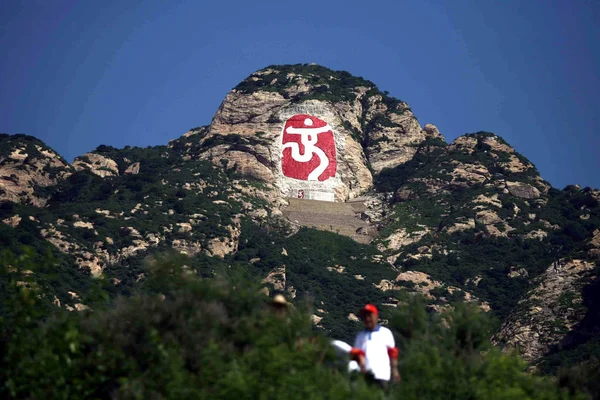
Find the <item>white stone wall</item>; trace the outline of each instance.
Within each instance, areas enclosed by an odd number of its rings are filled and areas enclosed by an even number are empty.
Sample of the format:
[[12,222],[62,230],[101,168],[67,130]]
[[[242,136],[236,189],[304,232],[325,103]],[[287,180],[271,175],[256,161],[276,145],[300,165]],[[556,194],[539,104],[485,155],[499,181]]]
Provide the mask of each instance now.
[[319,191],[299,188],[295,190],[291,190],[285,195],[288,197],[304,199],[335,202],[336,200],[334,192],[330,191]]

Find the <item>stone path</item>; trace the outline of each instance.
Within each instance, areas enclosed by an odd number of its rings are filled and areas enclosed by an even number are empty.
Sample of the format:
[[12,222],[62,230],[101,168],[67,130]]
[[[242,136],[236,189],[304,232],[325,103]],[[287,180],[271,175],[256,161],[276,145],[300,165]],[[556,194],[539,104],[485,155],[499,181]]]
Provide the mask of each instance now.
[[316,229],[334,232],[351,238],[360,243],[369,243],[376,235],[376,229],[367,222],[360,219],[360,214],[368,209],[362,200],[343,202],[332,202],[313,200],[289,198],[289,206],[281,210],[289,220],[302,226],[309,227]]

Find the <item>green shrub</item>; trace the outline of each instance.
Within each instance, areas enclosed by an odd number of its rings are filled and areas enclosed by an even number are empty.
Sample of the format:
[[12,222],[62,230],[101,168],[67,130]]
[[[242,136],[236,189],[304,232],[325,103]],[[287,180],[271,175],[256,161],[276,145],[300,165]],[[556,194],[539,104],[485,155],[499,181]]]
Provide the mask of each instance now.
[[[284,395],[290,399],[379,399],[378,390],[368,389],[360,379],[351,383],[347,374],[338,368],[327,338],[315,331],[309,318],[311,304],[300,302],[285,315],[272,314],[266,303],[267,298],[258,292],[259,283],[235,278],[198,279],[191,269],[181,267],[181,261],[170,258],[157,258],[147,263],[147,278],[136,296],[118,299],[114,307],[106,308],[92,302],[93,312],[50,312],[44,321],[39,321],[40,300],[29,288],[15,288],[8,297],[15,311],[10,318],[10,329],[1,330],[0,396],[6,398],[52,399],[56,398],[175,399],[276,399]],[[392,390],[391,397],[399,399],[584,399],[578,394],[560,390],[551,380],[526,374],[524,362],[491,349],[489,341],[491,322],[474,308],[462,305],[447,313],[429,315],[421,300],[414,298],[390,317],[390,326],[396,334],[401,352],[400,371],[404,381]]]
[[[86,313],[57,313],[40,326],[28,319],[15,318],[16,326],[6,341],[7,345],[1,365],[2,393],[12,398],[173,398],[213,398],[272,399],[285,392],[289,398],[348,398],[351,389],[341,374],[327,365],[334,360],[326,339],[314,333],[308,314],[300,305],[285,318],[273,314],[265,305],[266,298],[258,292],[258,286],[242,282],[214,280],[202,281],[190,275],[176,263],[164,259],[153,262],[147,271],[150,277],[145,283],[147,294],[120,299],[113,308]],[[27,305],[29,313],[35,310],[36,300],[24,290],[14,303]],[[360,398],[371,398],[359,384]]]
[[396,389],[394,394],[396,399],[444,399],[479,399],[483,400],[498,399],[550,399],[585,398],[585,396],[559,389],[551,380],[526,373],[526,364],[515,356],[502,354],[490,344],[489,339],[494,322],[486,315],[475,307],[459,303],[450,311],[439,314],[428,314],[422,301],[418,298],[414,298],[391,319],[390,326],[397,335],[397,343],[401,349],[400,368],[402,383]]

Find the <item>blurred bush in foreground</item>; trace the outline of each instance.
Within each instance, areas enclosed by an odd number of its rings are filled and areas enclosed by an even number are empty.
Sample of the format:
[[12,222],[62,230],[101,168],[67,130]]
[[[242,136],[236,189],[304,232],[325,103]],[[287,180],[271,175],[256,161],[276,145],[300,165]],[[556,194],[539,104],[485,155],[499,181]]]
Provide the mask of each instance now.
[[[382,394],[366,387],[360,379],[352,381],[336,364],[327,337],[315,330],[310,321],[310,304],[298,304],[283,316],[273,313],[267,306],[267,298],[259,292],[259,284],[240,278],[222,278],[200,279],[195,272],[172,258],[157,258],[148,263],[146,279],[138,294],[107,305],[100,300],[90,311],[68,313],[59,309],[49,312],[43,306],[45,299],[33,286],[17,286],[14,280],[5,282],[4,307],[14,312],[4,313],[0,333],[0,396],[4,398],[53,399],[275,399],[380,399]],[[450,311],[438,314],[428,313],[424,304],[415,299],[399,308],[389,325],[397,336],[401,354],[400,369],[403,383],[396,386],[390,396],[401,399],[573,399],[587,397],[559,389],[555,381],[525,373],[525,364],[516,357],[501,354],[489,344],[489,321],[483,313],[464,305],[457,305]],[[22,257],[12,259],[11,272],[28,260]],[[7,265],[0,265],[4,277],[10,274]]]

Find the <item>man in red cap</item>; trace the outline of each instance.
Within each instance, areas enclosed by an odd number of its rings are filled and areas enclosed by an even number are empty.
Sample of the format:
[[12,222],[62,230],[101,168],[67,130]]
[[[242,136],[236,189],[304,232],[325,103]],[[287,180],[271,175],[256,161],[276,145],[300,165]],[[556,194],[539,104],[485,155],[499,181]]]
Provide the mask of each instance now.
[[391,331],[387,328],[379,325],[379,314],[377,308],[371,304],[367,304],[360,310],[359,315],[364,324],[365,329],[358,333],[351,351],[352,358],[357,361],[368,382],[379,386],[384,389],[388,388],[390,380],[397,382],[401,381],[398,369],[398,350],[395,346],[395,342]]

